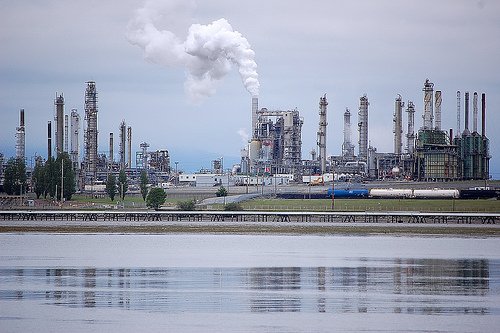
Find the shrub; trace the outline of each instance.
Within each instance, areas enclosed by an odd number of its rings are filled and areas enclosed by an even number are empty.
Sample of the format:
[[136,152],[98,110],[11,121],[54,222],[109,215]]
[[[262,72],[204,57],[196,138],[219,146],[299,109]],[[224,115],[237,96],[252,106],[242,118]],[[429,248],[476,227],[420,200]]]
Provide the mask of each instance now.
[[192,200],[186,200],[184,201],[179,201],[177,204],[178,210],[183,211],[194,211],[195,209],[195,202]]
[[243,209],[243,207],[238,203],[228,203],[228,204],[224,206],[224,210],[227,211],[242,211]]

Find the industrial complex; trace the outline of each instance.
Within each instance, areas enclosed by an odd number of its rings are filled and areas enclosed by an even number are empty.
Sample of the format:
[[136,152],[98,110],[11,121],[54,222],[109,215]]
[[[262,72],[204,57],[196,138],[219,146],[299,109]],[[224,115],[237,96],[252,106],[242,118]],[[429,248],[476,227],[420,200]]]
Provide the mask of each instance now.
[[[434,90],[434,85],[428,78],[422,87],[424,104],[422,125],[417,131],[415,121],[416,108],[412,101],[404,101],[400,94],[395,99],[393,119],[394,148],[392,152],[380,152],[369,144],[369,100],[366,94],[360,96],[357,117],[358,138],[357,153],[353,142],[352,123],[353,114],[347,107],[343,115],[343,139],[340,156],[327,155],[327,115],[328,103],[326,93],[319,98],[317,149],[310,152],[311,159],[303,159],[302,138],[303,118],[298,110],[273,110],[259,107],[258,97],[253,96],[251,103],[251,139],[241,152],[241,163],[224,170],[220,160],[213,160],[211,169],[192,174],[185,174],[171,166],[169,151],[165,149],[149,151],[149,144],[143,141],[135,153],[135,164],[132,163],[132,128],[123,120],[117,125],[118,137],[119,160],[114,159],[114,133],[109,133],[109,148],[106,153],[99,153],[98,144],[98,93],[95,81],[86,82],[84,109],[84,125],[77,109],[72,109],[69,115],[64,112],[64,95],[56,93],[54,127],[51,120],[47,124],[47,154],[45,159],[38,155],[35,163],[42,163],[56,153],[67,152],[70,156],[77,180],[77,190],[95,192],[103,189],[108,174],[126,170],[132,184],[138,179],[142,170],[147,170],[150,181],[154,186],[166,187],[176,184],[197,186],[238,185],[269,185],[297,183],[322,184],[333,181],[352,181],[385,179],[390,178],[425,181],[489,180],[489,141],[485,132],[486,111],[485,106],[485,94],[472,93],[472,127],[469,126],[471,97],[470,93],[457,91],[456,129],[443,130],[441,126],[441,90]],[[16,157],[25,159],[25,109],[20,109],[20,124],[16,129]],[[0,155],[0,183],[3,179],[4,157]],[[403,119],[406,112],[406,126]]]

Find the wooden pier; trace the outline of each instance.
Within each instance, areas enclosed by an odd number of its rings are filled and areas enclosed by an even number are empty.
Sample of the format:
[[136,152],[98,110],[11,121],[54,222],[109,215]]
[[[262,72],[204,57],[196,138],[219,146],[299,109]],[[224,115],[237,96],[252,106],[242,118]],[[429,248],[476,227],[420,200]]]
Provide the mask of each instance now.
[[0,221],[82,221],[86,222],[95,221],[137,221],[190,222],[293,222],[372,223],[415,224],[495,224],[500,221],[500,214],[496,213],[444,213],[404,212],[273,212],[247,211],[236,212],[218,211],[88,211],[26,211],[0,211]]

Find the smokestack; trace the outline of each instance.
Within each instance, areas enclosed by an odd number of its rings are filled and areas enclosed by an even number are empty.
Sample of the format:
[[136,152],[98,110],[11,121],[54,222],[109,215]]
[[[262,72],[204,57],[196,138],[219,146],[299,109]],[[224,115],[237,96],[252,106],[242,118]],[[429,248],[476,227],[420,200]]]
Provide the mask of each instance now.
[[441,130],[441,107],[442,99],[441,95],[442,95],[441,91],[437,90],[435,93],[435,129],[437,130]]
[[113,161],[113,133],[109,133],[109,151],[110,157],[109,157],[111,164]]
[[456,136],[459,137],[460,137],[461,129],[460,119],[461,113],[461,108],[460,104],[461,100],[461,95],[460,91],[457,91],[457,119]]
[[477,129],[478,113],[478,96],[477,92],[474,92],[473,97],[473,133],[478,133]]
[[51,130],[51,121],[48,121],[48,130],[47,134],[48,142],[48,161],[51,157],[51,150],[52,152],[51,143],[52,138],[51,135],[52,131]]
[[469,92],[465,92],[465,124],[464,135],[468,135],[470,134],[469,127]]
[[25,111],[24,109],[20,109],[20,126],[23,127],[25,126]]
[[485,93],[482,93],[482,100],[481,104],[482,112],[482,136],[485,137],[486,137],[485,132]]
[[252,130],[251,137],[254,138],[255,136],[255,132],[256,126],[258,119],[257,110],[258,112],[258,97],[252,97]]
[[450,141],[450,145],[454,143],[452,143],[453,141],[453,130],[451,127],[449,131]]

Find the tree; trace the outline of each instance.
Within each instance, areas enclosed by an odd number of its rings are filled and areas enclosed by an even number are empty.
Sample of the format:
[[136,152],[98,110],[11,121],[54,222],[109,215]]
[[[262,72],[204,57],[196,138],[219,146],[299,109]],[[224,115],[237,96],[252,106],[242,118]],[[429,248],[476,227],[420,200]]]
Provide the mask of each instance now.
[[57,174],[56,161],[55,159],[52,155],[46,162],[44,168],[44,198],[46,198],[47,194],[51,199],[55,196],[57,180]]
[[149,182],[146,170],[144,170],[141,172],[140,183],[140,188],[143,199],[145,201],[148,194],[148,188],[147,186]]
[[122,169],[119,174],[118,179],[118,192],[122,201],[124,200],[125,194],[127,192],[128,188],[127,176],[124,170]]
[[225,190],[224,186],[220,186],[220,187],[216,193],[216,196],[219,197],[224,197],[228,195],[228,193],[226,189]]
[[24,160],[21,158],[15,158],[11,157],[8,161],[6,165],[4,183],[3,187],[5,192],[10,195],[12,194],[19,195],[23,193],[27,192],[27,185],[26,166]]
[[153,208],[156,210],[164,203],[167,196],[166,192],[161,188],[154,188],[150,190],[148,196],[147,194],[146,204],[148,207]]
[[115,173],[110,173],[107,178],[106,187],[106,191],[112,202],[113,200],[114,202],[115,195],[116,197],[117,189],[116,178],[114,174]]

